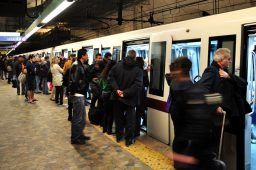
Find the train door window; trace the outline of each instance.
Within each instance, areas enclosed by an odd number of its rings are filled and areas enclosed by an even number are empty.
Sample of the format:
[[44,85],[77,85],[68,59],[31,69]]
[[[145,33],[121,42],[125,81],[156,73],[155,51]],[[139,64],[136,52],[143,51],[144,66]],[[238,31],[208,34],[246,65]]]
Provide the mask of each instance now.
[[88,59],[88,63],[90,66],[93,62],[93,55],[94,49],[93,51],[93,46],[88,46],[84,47],[81,47],[87,50]]
[[103,58],[104,56],[107,52],[111,52],[110,49],[110,47],[105,47],[107,48],[101,48],[101,53]]
[[152,42],[151,53],[151,61],[150,78],[149,93],[154,95],[163,96],[164,88],[164,76],[165,68],[166,50],[166,41],[162,41],[164,42]]
[[94,48],[93,55],[93,61],[95,58],[96,54],[100,53],[99,52],[99,48]]
[[63,49],[62,52],[63,57],[67,59],[68,57],[68,49]]
[[189,57],[187,58],[190,59],[192,63],[192,68],[190,72],[190,77],[193,82],[194,82],[195,78],[198,77],[199,73],[200,63],[200,57],[201,41],[199,40],[190,40],[186,41],[174,41],[172,45],[171,60],[172,63],[176,58],[183,56]]
[[120,60],[120,56],[121,48],[120,46],[115,46],[117,47],[113,47],[112,59],[115,61],[119,61]]
[[144,64],[145,68],[148,66],[149,60],[149,39],[140,39],[142,40],[125,41],[124,40],[123,45],[122,56],[123,58],[127,56],[129,50],[135,50],[137,55],[137,57],[142,57],[144,59],[145,65]]
[[217,49],[220,48],[226,48],[230,49],[231,53],[232,61],[232,65],[228,68],[231,73],[234,73],[235,59],[235,51],[236,39],[236,35],[228,35],[226,36],[210,37],[209,42],[209,46],[208,65],[210,65],[212,63],[214,54]]

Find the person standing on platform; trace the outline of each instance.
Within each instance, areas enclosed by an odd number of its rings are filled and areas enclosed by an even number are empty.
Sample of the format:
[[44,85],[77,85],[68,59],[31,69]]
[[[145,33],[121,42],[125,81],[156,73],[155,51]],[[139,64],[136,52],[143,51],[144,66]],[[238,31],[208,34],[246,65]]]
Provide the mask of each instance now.
[[125,133],[126,147],[132,144],[135,142],[134,137],[136,117],[135,108],[138,102],[138,95],[139,91],[142,87],[143,81],[143,71],[137,66],[136,61],[136,53],[134,50],[130,50],[127,57],[122,60],[122,62],[117,63],[111,70],[108,79],[113,91],[115,95],[112,97],[114,101],[114,115],[116,126],[116,139],[118,143],[122,139],[124,132],[124,125],[125,127]]
[[35,57],[34,55],[30,55],[28,59],[28,61],[26,65],[27,74],[26,75],[27,95],[28,93],[28,103],[35,104],[35,100],[36,101],[38,100],[34,98],[34,91],[36,87],[36,82],[35,77],[36,73],[35,72],[36,70],[34,62],[35,62]]
[[85,49],[79,49],[78,54],[77,61],[73,63],[71,68],[70,71],[70,95],[73,106],[73,115],[71,123],[71,144],[85,144],[85,140],[90,140],[90,137],[86,136],[85,136],[83,131],[85,126],[85,100],[86,88],[88,84],[88,79],[87,81],[88,73],[88,69],[84,64],[88,59],[87,50]]

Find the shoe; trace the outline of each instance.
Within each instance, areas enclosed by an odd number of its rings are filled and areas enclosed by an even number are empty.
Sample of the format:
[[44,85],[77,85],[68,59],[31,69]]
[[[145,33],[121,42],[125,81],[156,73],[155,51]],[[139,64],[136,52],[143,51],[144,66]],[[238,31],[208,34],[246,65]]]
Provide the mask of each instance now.
[[33,101],[39,101],[37,99],[33,99]]
[[115,133],[111,131],[107,131],[108,136],[109,135],[111,135],[115,134]]
[[20,93],[17,93],[17,95],[20,95]]
[[119,143],[122,139],[124,137],[120,136],[116,136],[116,142]]
[[71,144],[74,144],[81,145],[85,144],[85,140],[79,139],[74,141],[71,140]]
[[84,140],[88,140],[92,139],[88,136],[87,136],[84,135],[80,137],[80,139]]
[[72,117],[70,115],[68,118],[68,121],[72,121]]
[[46,95],[50,95],[52,93],[43,93]]
[[55,101],[55,99],[50,98],[51,101]]
[[127,147],[128,147],[136,142],[135,141],[134,139],[127,139],[125,143]]

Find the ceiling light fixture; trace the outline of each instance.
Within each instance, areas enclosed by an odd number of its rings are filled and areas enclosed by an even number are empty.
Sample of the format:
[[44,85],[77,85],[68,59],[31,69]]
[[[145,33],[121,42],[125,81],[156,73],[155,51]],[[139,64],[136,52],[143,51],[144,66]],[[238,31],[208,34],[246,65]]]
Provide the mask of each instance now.
[[27,34],[22,38],[22,41],[25,41],[35,33],[42,27],[36,27],[33,29]]
[[42,20],[42,23],[45,24],[52,20],[54,18],[58,15],[63,11],[73,4],[75,1],[65,0],[51,12]]

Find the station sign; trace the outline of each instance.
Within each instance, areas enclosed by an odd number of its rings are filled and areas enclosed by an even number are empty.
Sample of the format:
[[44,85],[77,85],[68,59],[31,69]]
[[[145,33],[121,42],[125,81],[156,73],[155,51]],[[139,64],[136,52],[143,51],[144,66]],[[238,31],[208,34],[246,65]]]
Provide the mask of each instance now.
[[22,37],[20,36],[0,36],[0,42],[17,42],[22,40]]

